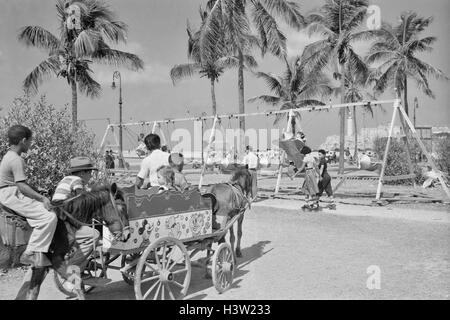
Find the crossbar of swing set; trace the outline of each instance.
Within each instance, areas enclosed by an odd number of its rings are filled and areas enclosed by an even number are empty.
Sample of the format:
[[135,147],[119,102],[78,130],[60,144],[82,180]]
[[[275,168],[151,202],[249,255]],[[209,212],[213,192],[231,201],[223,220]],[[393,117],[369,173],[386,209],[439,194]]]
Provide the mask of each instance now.
[[[376,106],[380,105],[387,104],[393,105],[397,100],[381,100],[379,101],[365,101],[361,102],[330,105],[297,108],[293,109],[279,110],[251,113],[233,114],[229,114],[210,116],[172,119],[149,121],[140,122],[132,123],[123,123],[122,127],[126,126],[149,125],[157,123],[158,124],[168,124],[177,122],[194,121],[198,121],[212,119],[216,118],[221,119],[227,119],[252,116],[264,115],[268,116],[272,115],[283,114],[291,112],[306,112],[327,110],[352,107]],[[121,124],[110,124],[109,127],[119,127]]]

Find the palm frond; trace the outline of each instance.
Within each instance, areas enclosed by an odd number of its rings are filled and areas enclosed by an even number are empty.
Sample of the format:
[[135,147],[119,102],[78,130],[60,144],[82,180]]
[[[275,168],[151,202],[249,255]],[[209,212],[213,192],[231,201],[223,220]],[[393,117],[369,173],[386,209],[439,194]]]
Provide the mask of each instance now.
[[438,39],[435,37],[431,36],[421,39],[415,39],[408,42],[406,46],[408,51],[409,50],[412,52],[430,52],[434,49],[430,46]]
[[113,43],[126,42],[127,36],[126,37],[128,27],[124,22],[118,21],[109,21],[103,18],[99,18],[95,20],[95,25],[94,29],[100,31],[105,38],[109,41]]
[[99,43],[101,39],[101,33],[96,30],[91,29],[87,29],[80,32],[80,33],[77,37],[74,42],[74,49],[76,58],[88,57],[95,53],[98,49]]
[[278,104],[281,100],[281,98],[279,97],[267,95],[259,95],[261,96],[256,96],[249,99],[247,101],[251,103],[260,101],[261,102],[274,106]]
[[104,42],[90,57],[95,61],[99,63],[103,63],[115,66],[117,67],[122,66],[134,71],[141,70],[144,68],[144,63],[137,55],[109,48]]
[[258,2],[254,2],[252,17],[257,30],[258,30],[261,40],[262,53],[264,54],[267,50],[277,57],[284,57],[286,54],[286,38],[282,32],[280,31],[276,22],[272,15],[266,10],[262,4]]
[[170,72],[170,76],[174,85],[175,85],[181,80],[185,78],[191,77],[195,74],[199,72],[201,70],[201,66],[199,64],[195,63],[189,63],[187,64],[182,64],[176,65],[172,68]]
[[25,91],[31,94],[36,94],[40,85],[41,85],[43,81],[49,78],[53,75],[56,75],[60,69],[60,63],[59,58],[55,56],[52,56],[47,59],[41,62],[25,79],[23,85]]
[[308,36],[310,37],[315,34],[318,34],[322,36],[329,37],[334,37],[335,35],[335,33],[325,25],[323,23],[319,22],[312,22],[308,24],[307,31]]
[[60,42],[57,37],[56,37],[50,32],[41,27],[37,26],[26,26],[21,29],[18,36],[18,40],[28,46],[33,46],[39,48],[45,49],[51,51],[58,49],[60,46]]
[[284,20],[289,26],[295,28],[299,30],[304,27],[305,27],[306,23],[305,17],[301,14],[299,6],[296,2],[283,0],[260,0],[264,5],[270,12],[274,13]]
[[101,92],[101,88],[100,84],[93,79],[90,74],[92,72],[87,68],[77,69],[77,82],[79,90],[79,91],[85,95],[90,98],[97,98],[100,96]]
[[263,79],[269,88],[269,90],[276,93],[280,97],[284,95],[284,90],[282,81],[277,75],[270,73],[261,72],[257,72],[253,74],[258,78],[259,78]]

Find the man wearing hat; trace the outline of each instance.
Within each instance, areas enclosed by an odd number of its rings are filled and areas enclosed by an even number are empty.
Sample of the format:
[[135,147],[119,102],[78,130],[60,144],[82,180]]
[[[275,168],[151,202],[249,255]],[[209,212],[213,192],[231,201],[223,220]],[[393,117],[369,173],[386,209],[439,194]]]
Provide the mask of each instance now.
[[[76,196],[86,190],[86,186],[91,179],[93,170],[98,170],[93,163],[88,157],[74,157],[70,162],[69,175],[66,176],[59,182],[52,198],[53,202],[63,201]],[[93,252],[94,244],[98,241],[100,234],[97,230],[87,226],[81,226],[75,233],[75,239],[79,247],[79,249],[70,260],[70,264],[79,266],[82,271],[87,263],[87,258]],[[84,284],[97,286],[102,285],[97,279],[88,277],[83,277]]]

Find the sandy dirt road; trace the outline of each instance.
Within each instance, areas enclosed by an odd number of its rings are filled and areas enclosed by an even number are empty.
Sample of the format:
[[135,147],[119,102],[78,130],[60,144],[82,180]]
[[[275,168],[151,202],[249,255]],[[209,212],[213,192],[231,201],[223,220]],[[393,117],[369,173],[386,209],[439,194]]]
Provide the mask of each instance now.
[[[244,257],[238,260],[239,265],[232,288],[223,294],[217,294],[210,279],[204,279],[201,270],[193,268],[191,283],[186,299],[381,299],[450,299],[450,212],[446,210],[436,211],[379,208],[375,207],[365,208],[340,205],[336,211],[323,211],[319,213],[304,213],[298,210],[298,201],[268,200],[254,204],[253,209],[245,214],[244,233],[242,244]],[[88,295],[86,299],[134,299],[133,288],[122,281],[119,271],[111,270],[108,276],[114,280],[104,288],[98,288]],[[0,299],[13,299],[20,284],[20,278],[4,276],[0,278]],[[56,288],[50,276],[44,282],[39,299],[67,299]],[[380,289],[369,290],[366,283],[369,276],[368,269],[371,265],[380,269]]]

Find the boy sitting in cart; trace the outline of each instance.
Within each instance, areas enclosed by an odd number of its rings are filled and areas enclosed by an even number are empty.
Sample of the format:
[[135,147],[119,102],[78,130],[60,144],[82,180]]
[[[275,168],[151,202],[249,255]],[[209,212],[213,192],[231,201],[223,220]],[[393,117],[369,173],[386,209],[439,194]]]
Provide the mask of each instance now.
[[[87,185],[92,177],[92,171],[97,169],[89,158],[85,157],[74,157],[70,162],[69,175],[65,176],[58,184],[52,198],[52,202],[55,203],[61,202],[76,196],[82,192],[87,190]],[[82,272],[88,262],[87,258],[93,253],[94,246],[98,241],[100,234],[97,230],[87,226],[81,226],[75,233],[75,239],[78,246],[78,250],[70,260],[70,264],[79,266]],[[101,278],[92,278],[91,274],[82,275],[84,284],[95,286],[100,286],[102,281],[105,282],[109,282],[108,280]]]
[[162,193],[166,191],[180,191],[179,187],[175,185],[175,173],[173,169],[169,166],[160,166],[157,170],[157,178],[159,186],[159,192],[157,193]]

